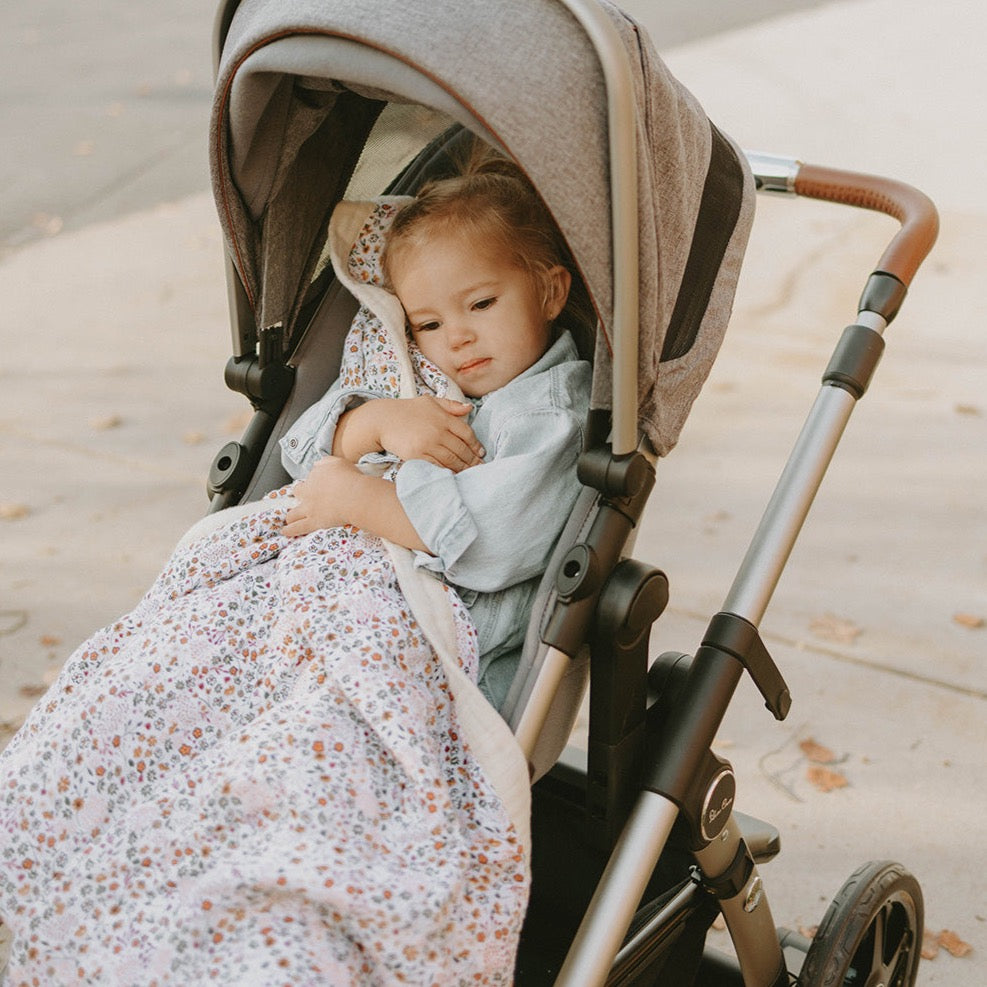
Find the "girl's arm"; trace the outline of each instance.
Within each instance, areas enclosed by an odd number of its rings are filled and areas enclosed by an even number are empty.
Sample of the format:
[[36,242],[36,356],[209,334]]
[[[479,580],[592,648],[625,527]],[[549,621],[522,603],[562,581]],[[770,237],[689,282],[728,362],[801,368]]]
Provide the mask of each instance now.
[[415,459],[424,460],[457,472],[482,462],[485,452],[466,420],[472,405],[458,401],[423,396],[413,399],[379,399],[368,401],[345,412],[338,421],[332,443],[332,454],[354,463],[367,453],[387,451],[405,461]]
[[293,492],[299,504],[288,512],[282,532],[288,537],[296,537],[320,529],[349,524],[413,550],[429,552],[407,515],[398,498],[394,483],[362,473],[354,464],[338,456],[329,456],[318,461],[306,480],[297,484]]

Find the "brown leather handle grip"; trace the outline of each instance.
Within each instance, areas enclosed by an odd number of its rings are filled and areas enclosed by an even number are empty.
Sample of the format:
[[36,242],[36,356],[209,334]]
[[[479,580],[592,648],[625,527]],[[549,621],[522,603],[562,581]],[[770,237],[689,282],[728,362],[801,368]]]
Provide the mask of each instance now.
[[795,180],[795,192],[800,195],[877,211],[891,216],[901,223],[900,229],[883,254],[877,269],[896,277],[907,287],[937,238],[939,223],[936,207],[925,194],[908,184],[887,178],[812,165],[802,164]]

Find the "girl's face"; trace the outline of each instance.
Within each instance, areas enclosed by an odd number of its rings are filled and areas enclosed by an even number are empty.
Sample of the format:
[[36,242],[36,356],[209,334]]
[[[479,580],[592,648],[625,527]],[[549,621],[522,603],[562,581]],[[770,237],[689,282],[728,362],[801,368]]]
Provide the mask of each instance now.
[[541,291],[543,285],[500,250],[457,231],[443,231],[422,242],[402,244],[389,262],[391,281],[405,311],[410,330],[422,353],[459,386],[466,396],[479,397],[502,387],[540,359],[550,344],[550,322],[562,311],[569,289],[569,273],[561,266],[550,271],[545,280],[548,291]]

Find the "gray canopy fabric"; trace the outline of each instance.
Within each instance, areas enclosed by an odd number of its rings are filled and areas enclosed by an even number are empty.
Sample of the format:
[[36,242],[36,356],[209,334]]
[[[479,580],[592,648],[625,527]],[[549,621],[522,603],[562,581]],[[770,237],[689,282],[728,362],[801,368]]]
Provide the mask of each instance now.
[[[241,0],[232,19],[219,62],[211,139],[213,183],[222,226],[258,327],[281,322],[291,328],[320,253],[329,214],[346,189],[372,127],[386,104],[406,103],[430,106],[507,151],[531,177],[566,237],[600,319],[594,380],[593,407],[610,407],[613,281],[606,87],[596,51],[576,19],[559,0],[432,0],[427,4],[374,0]],[[753,184],[742,155],[712,127],[699,104],[667,71],[644,32],[615,7],[602,3],[630,56],[637,107],[640,351],[638,366],[639,424],[660,456],[671,450],[717,352],[725,330],[753,215]],[[711,230],[718,247],[705,248]]]

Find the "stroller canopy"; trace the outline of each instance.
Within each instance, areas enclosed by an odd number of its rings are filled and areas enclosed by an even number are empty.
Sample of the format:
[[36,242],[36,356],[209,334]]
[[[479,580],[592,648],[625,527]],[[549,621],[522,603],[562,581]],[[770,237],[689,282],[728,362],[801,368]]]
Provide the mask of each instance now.
[[[597,48],[562,0],[432,0],[427,6],[389,0],[229,0],[217,21],[217,80],[211,135],[213,187],[229,250],[257,329],[281,322],[291,335],[321,255],[329,216],[340,198],[366,198],[382,192],[390,179],[448,123],[457,122],[508,153],[532,179],[568,242],[599,319],[592,406],[611,407],[614,293],[607,87]],[[613,6],[602,5],[628,55],[634,91],[638,177],[639,307],[638,424],[661,456],[674,445],[686,415],[712,364],[726,326],[753,212],[753,185],[743,157],[709,122],[698,103],[667,71],[642,29]]]

